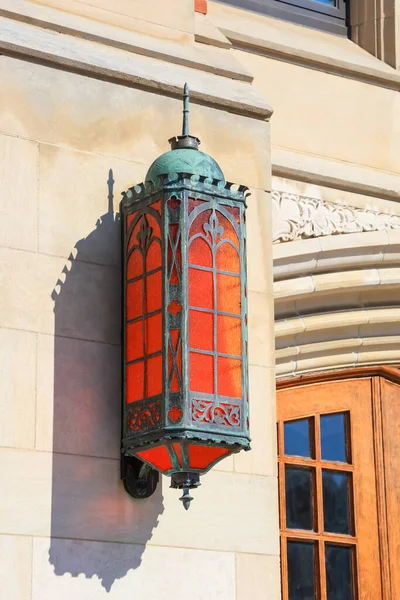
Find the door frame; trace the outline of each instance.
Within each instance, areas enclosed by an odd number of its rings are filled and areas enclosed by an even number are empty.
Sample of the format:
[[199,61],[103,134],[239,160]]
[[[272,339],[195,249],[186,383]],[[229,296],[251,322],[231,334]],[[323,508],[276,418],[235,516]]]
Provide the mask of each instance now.
[[391,589],[390,562],[388,532],[388,520],[385,491],[384,447],[382,413],[381,407],[380,378],[383,378],[394,383],[400,384],[400,368],[393,366],[378,365],[374,366],[346,368],[334,371],[327,371],[317,372],[276,380],[276,392],[301,386],[348,379],[371,378],[372,419],[373,429],[373,439],[376,477],[377,509],[379,548],[381,571],[382,600],[393,600]]

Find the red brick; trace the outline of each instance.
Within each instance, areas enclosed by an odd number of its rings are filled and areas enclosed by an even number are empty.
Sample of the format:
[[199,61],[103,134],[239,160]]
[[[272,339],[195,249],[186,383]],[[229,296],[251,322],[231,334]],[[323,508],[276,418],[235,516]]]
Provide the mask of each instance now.
[[207,14],[207,0],[194,0],[195,9],[195,13],[196,12],[206,15],[204,14]]

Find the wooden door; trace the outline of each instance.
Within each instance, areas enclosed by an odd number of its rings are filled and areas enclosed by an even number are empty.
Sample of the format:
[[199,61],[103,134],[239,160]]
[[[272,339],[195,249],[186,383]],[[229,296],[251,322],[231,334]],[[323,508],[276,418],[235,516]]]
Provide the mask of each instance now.
[[[379,404],[373,392],[375,381],[372,377],[360,378],[303,385],[278,391],[278,435],[281,553],[283,600],[387,600],[388,596],[383,585],[385,567],[382,563],[382,515],[385,503],[382,499],[382,487],[377,468],[382,450],[382,439],[374,432]],[[396,443],[400,450],[400,443],[396,437]]]

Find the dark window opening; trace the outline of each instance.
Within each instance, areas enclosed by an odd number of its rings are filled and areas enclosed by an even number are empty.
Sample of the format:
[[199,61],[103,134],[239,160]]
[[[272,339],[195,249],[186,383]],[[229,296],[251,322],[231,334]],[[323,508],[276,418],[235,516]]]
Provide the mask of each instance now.
[[343,0],[217,0],[218,2],[227,4],[287,21],[344,36],[348,36],[348,28],[346,24],[346,2]]

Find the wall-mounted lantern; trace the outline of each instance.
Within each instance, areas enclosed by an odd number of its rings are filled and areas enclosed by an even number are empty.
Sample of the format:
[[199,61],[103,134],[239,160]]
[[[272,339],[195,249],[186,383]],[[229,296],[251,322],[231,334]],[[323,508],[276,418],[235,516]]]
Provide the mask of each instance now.
[[162,155],[151,165],[144,183],[130,188],[123,196],[121,206],[123,233],[123,382],[122,475],[126,491],[136,498],[148,497],[155,490],[160,472],[171,477],[173,488],[183,489],[182,501],[187,510],[192,499],[188,490],[200,485],[198,478],[222,459],[249,446],[247,347],[247,304],[245,215],[247,187],[226,183],[220,167],[210,156],[198,150],[200,140],[188,133],[189,92],[185,83],[182,135],[170,140],[171,150]]

